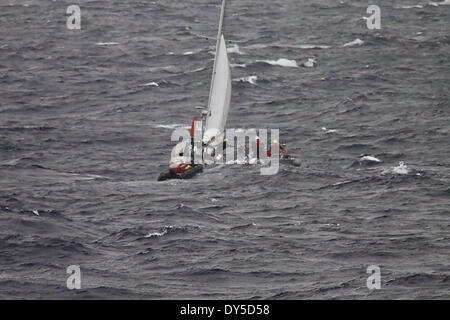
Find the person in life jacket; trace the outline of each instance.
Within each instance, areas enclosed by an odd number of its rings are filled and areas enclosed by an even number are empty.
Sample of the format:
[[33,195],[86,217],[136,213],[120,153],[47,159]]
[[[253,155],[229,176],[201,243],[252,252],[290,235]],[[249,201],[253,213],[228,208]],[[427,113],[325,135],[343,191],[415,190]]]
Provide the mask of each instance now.
[[[273,151],[278,150],[280,158],[285,158],[289,157],[289,155],[287,149],[284,147],[286,146],[285,144],[281,144],[275,139],[270,147],[266,152],[266,156],[269,157],[271,157]],[[256,142],[258,159],[259,159],[260,141],[259,137],[256,137]]]
[[289,156],[288,150],[286,148],[286,144],[282,143],[281,145],[277,140],[274,140],[273,145],[274,147],[278,148],[280,159],[288,158]]

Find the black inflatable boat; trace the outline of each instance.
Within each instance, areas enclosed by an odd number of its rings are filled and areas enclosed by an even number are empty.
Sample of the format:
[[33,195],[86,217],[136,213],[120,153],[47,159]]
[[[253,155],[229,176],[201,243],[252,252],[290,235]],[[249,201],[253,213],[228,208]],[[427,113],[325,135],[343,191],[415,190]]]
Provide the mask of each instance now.
[[176,173],[174,169],[170,168],[160,174],[157,180],[159,181],[163,181],[171,179],[189,179],[193,177],[197,174],[203,172],[203,165],[199,164],[191,166],[190,167],[190,168],[183,171],[184,172]]

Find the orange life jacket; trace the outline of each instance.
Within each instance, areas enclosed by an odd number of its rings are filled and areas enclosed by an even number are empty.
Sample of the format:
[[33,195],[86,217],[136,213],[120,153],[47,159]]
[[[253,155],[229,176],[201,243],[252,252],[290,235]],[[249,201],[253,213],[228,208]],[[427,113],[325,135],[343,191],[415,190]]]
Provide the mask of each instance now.
[[190,166],[192,165],[186,164],[182,164],[184,165],[181,165],[177,167],[173,168],[174,172],[178,174],[179,173],[181,173],[193,167]]

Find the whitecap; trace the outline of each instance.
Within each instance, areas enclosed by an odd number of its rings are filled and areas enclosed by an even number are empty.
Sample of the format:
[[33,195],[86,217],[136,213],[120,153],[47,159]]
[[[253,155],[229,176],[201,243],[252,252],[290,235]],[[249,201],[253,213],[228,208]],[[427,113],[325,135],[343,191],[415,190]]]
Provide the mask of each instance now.
[[442,2],[429,2],[428,5],[433,6],[437,6],[435,7],[442,5],[450,5],[450,0],[445,0]]
[[406,9],[419,8],[423,8],[423,5],[403,5],[405,6],[396,7],[396,9]]
[[350,42],[343,45],[343,47],[348,47],[360,45],[364,44],[364,40],[363,42],[362,40],[358,38],[356,39],[355,40]]
[[406,174],[410,173],[410,169],[403,163],[405,162],[400,161],[398,166],[396,167],[392,167],[392,172],[396,174],[406,175]]
[[185,128],[189,128],[191,127],[184,126],[181,124],[173,124],[167,125],[163,124],[159,124],[154,127],[156,128],[168,129]]
[[240,47],[236,44],[232,44],[231,46],[227,47],[227,53],[231,54],[235,53],[233,54],[242,54],[240,55],[244,54],[244,53],[240,51]]
[[144,236],[144,238],[146,238],[159,237],[164,235],[168,232],[166,231],[162,231],[164,232],[158,232],[150,233]]
[[86,174],[84,180],[88,180],[105,179],[111,179],[105,176],[93,174]]
[[334,129],[328,129],[325,127],[320,128],[323,130],[325,134],[328,134],[337,133],[338,130]]
[[75,178],[73,179],[76,181],[86,181],[100,179],[109,179],[109,178],[104,176],[92,174],[86,174],[70,173],[66,173],[67,176],[71,176]]
[[206,68],[202,67],[198,68],[197,68],[189,72],[189,73],[193,73],[200,72],[206,70]]
[[271,65],[285,67],[290,67],[297,68],[298,66],[297,62],[294,60],[290,60],[282,58],[281,58],[277,60],[258,60],[258,62],[263,62]]
[[22,158],[16,158],[14,159],[8,160],[1,162],[0,161],[0,165],[9,166],[14,166],[18,164],[21,159],[22,161]]
[[96,43],[96,45],[101,46],[110,46],[117,45],[120,43],[114,42],[100,42]]
[[362,162],[379,162],[377,163],[381,162],[381,160],[371,155],[364,155],[360,157],[359,161]]
[[308,61],[307,61],[302,64],[304,67],[308,67],[309,68],[313,67],[317,64],[315,59],[313,58],[308,58]]
[[347,180],[345,181],[337,182],[331,185],[334,186],[338,186],[350,183],[352,182],[351,180]]
[[245,64],[231,64],[229,65],[233,68],[245,68],[248,66]]
[[168,233],[169,231],[169,230],[173,229],[173,226],[165,226],[162,231],[158,232],[148,233],[150,234],[145,235],[144,238],[147,238],[160,237]]
[[332,46],[324,45],[319,45],[303,44],[305,45],[299,45],[294,47],[296,48],[308,50],[306,49],[327,49],[331,47]]
[[139,86],[144,86],[144,87],[148,86],[152,86],[159,87],[159,84],[156,82],[148,82],[150,83],[146,83]]
[[257,83],[258,77],[256,76],[247,76],[249,77],[244,77],[237,79],[233,79],[233,81],[238,82],[245,82],[249,83],[253,85],[256,85]]

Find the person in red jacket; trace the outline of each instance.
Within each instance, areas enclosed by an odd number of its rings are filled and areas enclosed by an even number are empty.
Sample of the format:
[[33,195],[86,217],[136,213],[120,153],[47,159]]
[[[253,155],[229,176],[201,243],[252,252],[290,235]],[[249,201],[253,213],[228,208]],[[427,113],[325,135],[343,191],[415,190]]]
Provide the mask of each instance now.
[[[272,150],[278,150],[279,152],[280,158],[285,158],[289,156],[287,149],[285,148],[285,144],[279,144],[278,140],[274,140],[271,147],[266,151],[266,155],[267,157],[271,157],[272,154]],[[256,137],[256,143],[258,159],[259,159],[260,141],[259,137]]]

